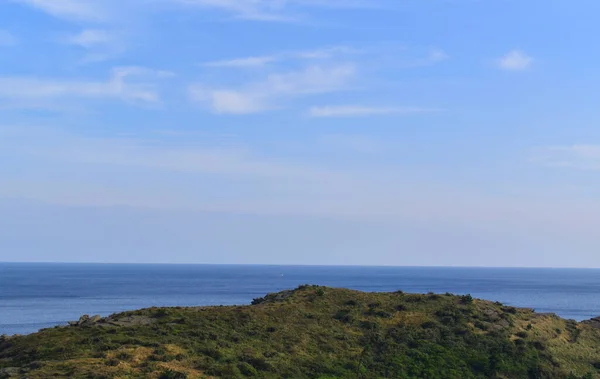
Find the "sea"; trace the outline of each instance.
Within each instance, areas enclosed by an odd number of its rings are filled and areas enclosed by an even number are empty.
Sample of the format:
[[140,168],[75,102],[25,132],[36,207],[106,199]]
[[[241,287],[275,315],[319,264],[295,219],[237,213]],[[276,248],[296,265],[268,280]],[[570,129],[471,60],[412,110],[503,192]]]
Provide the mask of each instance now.
[[568,319],[582,320],[600,316],[600,270],[588,269],[475,268],[423,267],[292,266],[198,265],[74,264],[36,264],[0,263],[0,334],[26,334],[79,319],[84,314],[106,316],[113,313],[155,306],[243,305],[268,293],[297,287],[302,284],[314,284],[333,287],[341,287],[373,292],[386,292],[400,290],[411,293],[441,293],[470,294],[474,297],[503,302],[508,305],[533,308],[538,312],[551,312]]

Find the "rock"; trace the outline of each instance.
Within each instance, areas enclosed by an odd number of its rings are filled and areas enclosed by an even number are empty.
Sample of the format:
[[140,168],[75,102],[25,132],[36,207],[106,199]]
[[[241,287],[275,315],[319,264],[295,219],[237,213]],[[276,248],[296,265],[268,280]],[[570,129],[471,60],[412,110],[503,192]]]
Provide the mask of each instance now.
[[554,318],[559,318],[559,316],[554,313],[534,313],[533,316],[535,318],[543,318],[547,317]]
[[497,326],[498,325],[503,328],[508,328],[510,327],[510,323],[506,320],[502,319],[497,322]]
[[497,310],[493,308],[488,308],[483,310],[483,313],[487,316],[488,320],[493,321],[491,322],[496,321],[500,319],[500,316]]
[[600,329],[600,317],[596,317],[589,320],[583,321],[582,323],[589,325],[594,328],[596,329]]
[[89,321],[90,317],[90,316],[86,314],[86,315],[81,316],[78,322],[78,325],[82,325]]
[[89,319],[89,323],[96,323],[102,320],[102,317],[99,315],[95,315],[93,316]]
[[100,315],[96,315],[91,317],[88,315],[84,315],[80,317],[78,321],[69,321],[68,324],[70,326],[77,326],[92,325],[97,323],[103,320],[101,316]]
[[285,300],[293,295],[295,291],[293,290],[287,290],[276,293],[272,293],[268,294],[263,298],[259,298],[255,299],[252,301],[252,305],[255,305],[260,304],[264,302],[281,302]]
[[110,327],[114,326],[125,327],[132,326],[149,325],[154,323],[158,320],[145,316],[130,315],[132,316],[117,317],[110,316],[105,319],[102,319],[102,323],[98,324],[98,326],[105,327]]

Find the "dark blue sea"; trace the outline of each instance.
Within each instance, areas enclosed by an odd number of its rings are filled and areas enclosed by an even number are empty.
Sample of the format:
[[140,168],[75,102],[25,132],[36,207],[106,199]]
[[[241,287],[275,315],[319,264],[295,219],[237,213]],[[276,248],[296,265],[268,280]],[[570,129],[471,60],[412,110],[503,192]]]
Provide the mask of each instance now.
[[50,264],[24,264],[0,263],[0,334],[25,334],[78,319],[81,314],[99,314],[104,316],[117,312],[155,306],[186,306],[247,304],[254,298],[279,290],[294,288],[301,284],[315,284],[356,289],[366,291],[400,291],[417,293],[429,292],[467,294],[516,306],[530,307],[539,312],[553,312],[565,318],[580,320],[600,316],[600,270],[572,269],[436,268],[396,267],[329,267],[285,266],[185,265]]

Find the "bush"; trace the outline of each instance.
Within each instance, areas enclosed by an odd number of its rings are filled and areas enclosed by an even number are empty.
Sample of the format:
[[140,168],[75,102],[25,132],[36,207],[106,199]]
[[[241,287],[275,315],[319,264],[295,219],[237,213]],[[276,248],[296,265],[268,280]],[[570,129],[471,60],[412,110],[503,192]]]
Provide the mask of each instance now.
[[352,317],[350,313],[350,310],[344,309],[337,311],[336,314],[334,316],[335,319],[345,323],[348,323],[352,321]]
[[432,329],[436,327],[438,325],[433,321],[427,321],[423,323],[422,322],[421,327],[424,329]]
[[240,372],[244,375],[249,376],[257,376],[258,372],[255,367],[246,362],[242,362],[238,364],[238,368]]
[[116,356],[116,358],[122,361],[126,361],[130,359],[131,359],[131,354],[127,352],[123,351],[124,352],[119,352]]
[[251,303],[251,305],[257,305],[262,303],[266,301],[265,300],[264,298],[254,298]]
[[466,295],[460,297],[460,299],[461,303],[465,304],[469,304],[473,303],[474,299],[473,298],[470,294],[466,294]]
[[176,371],[169,369],[168,369],[162,373],[159,377],[159,379],[187,379],[188,375],[184,373]]

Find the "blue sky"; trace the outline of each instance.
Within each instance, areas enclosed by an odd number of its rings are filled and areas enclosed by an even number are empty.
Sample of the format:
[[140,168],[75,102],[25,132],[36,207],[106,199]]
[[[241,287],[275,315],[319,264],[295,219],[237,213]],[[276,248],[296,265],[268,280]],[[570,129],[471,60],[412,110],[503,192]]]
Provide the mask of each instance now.
[[600,234],[595,230],[600,223],[600,138],[598,97],[600,53],[596,51],[598,1],[434,0],[11,0],[0,3],[0,192],[0,261],[138,262],[600,267]]

